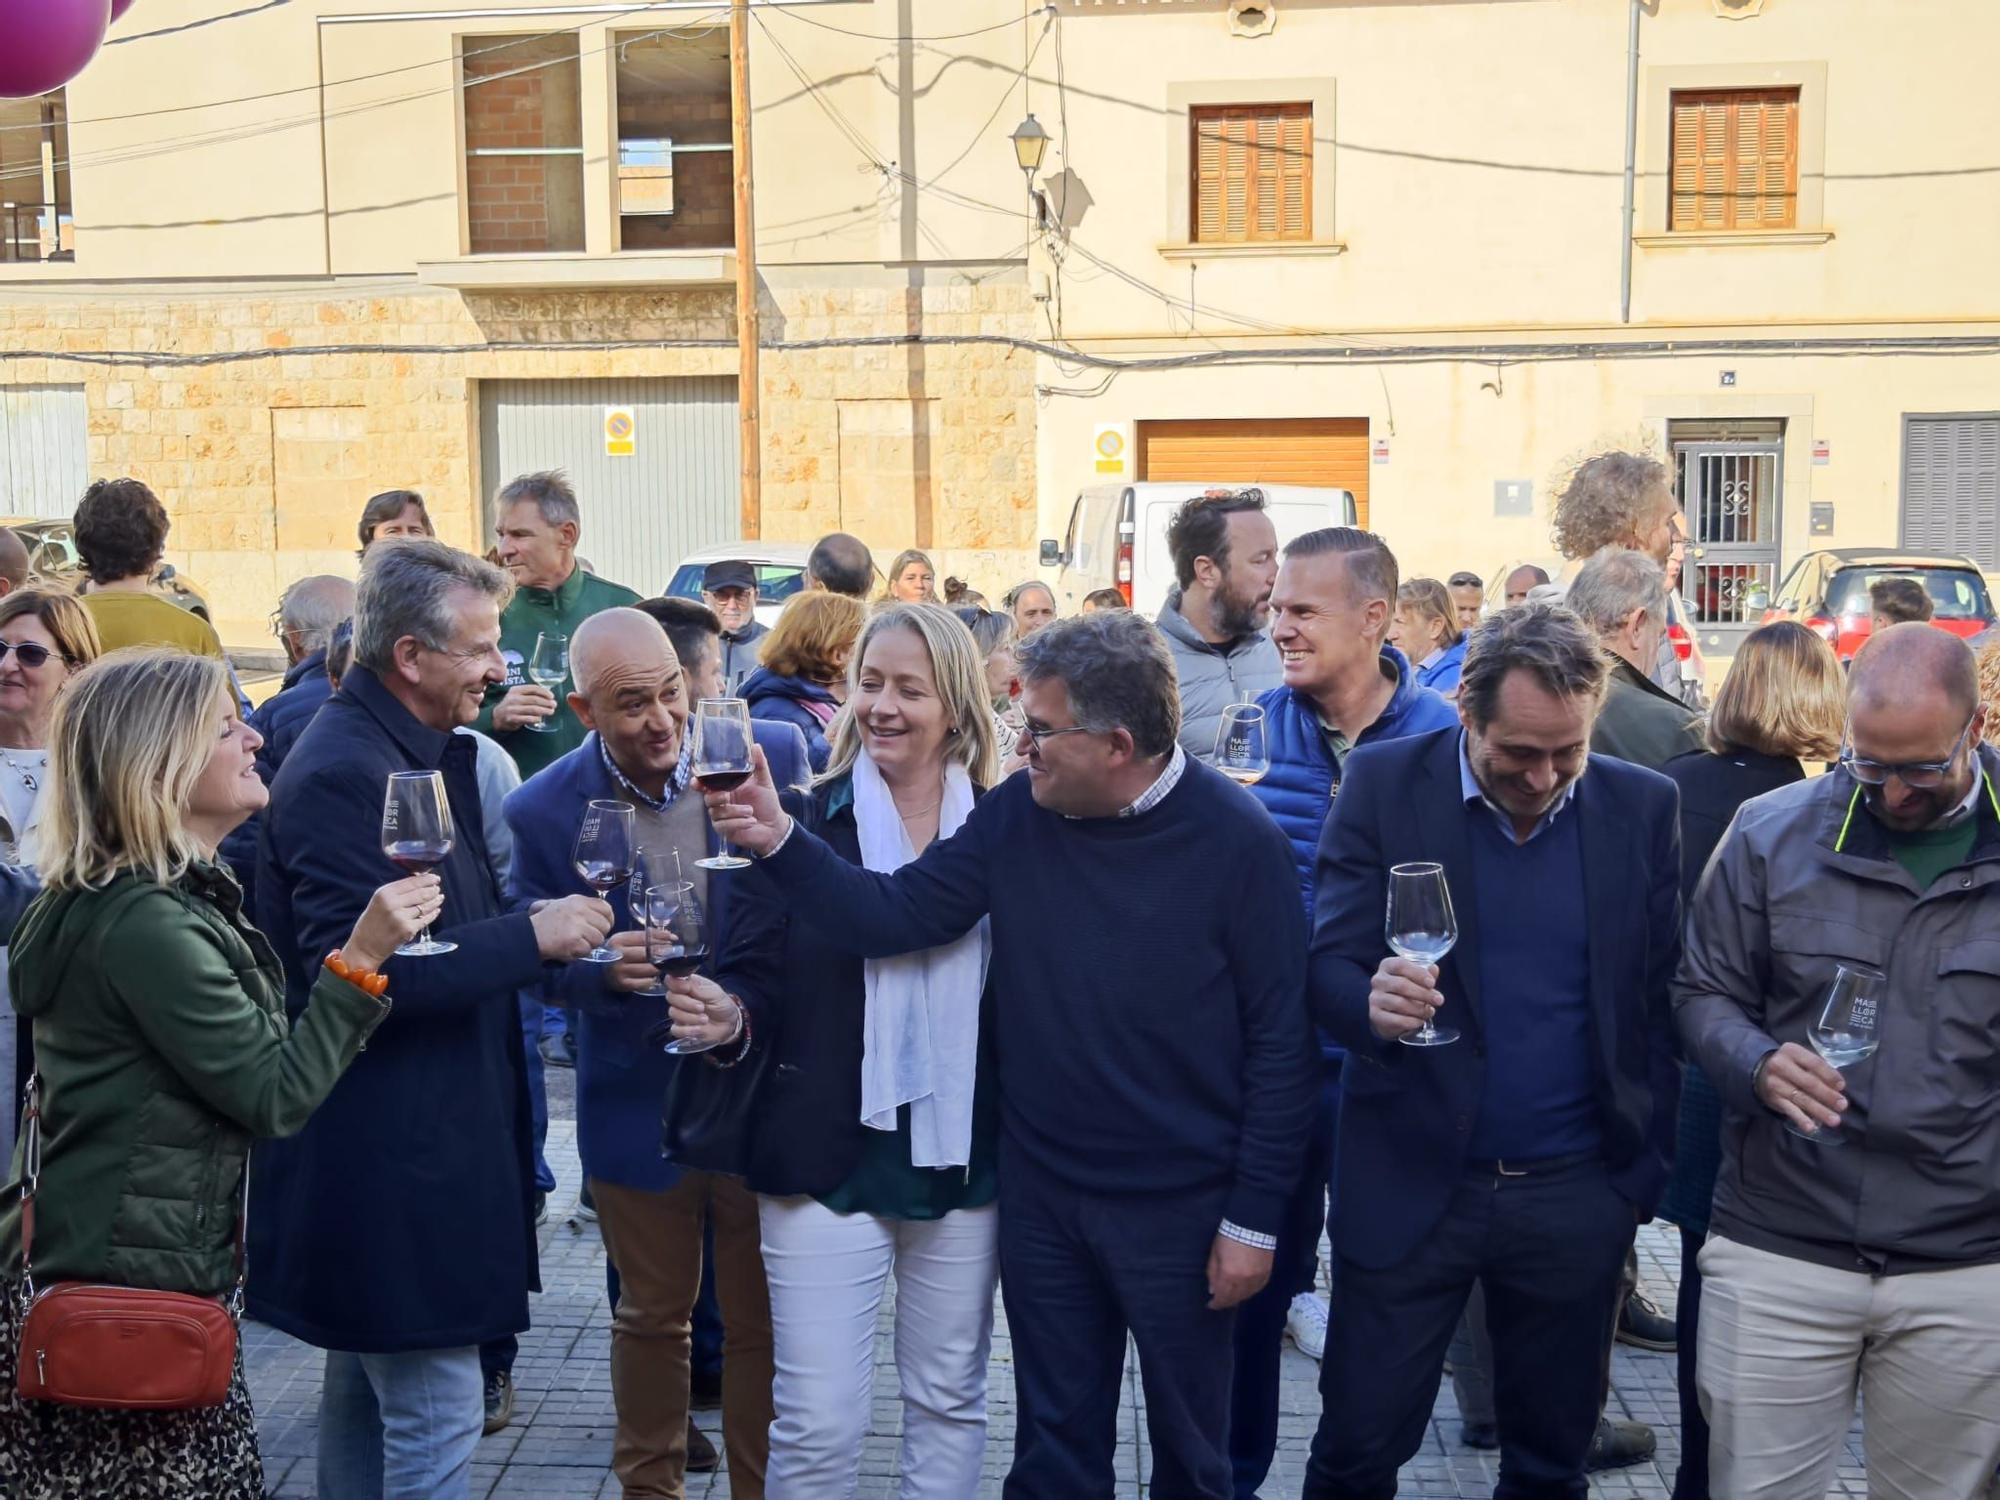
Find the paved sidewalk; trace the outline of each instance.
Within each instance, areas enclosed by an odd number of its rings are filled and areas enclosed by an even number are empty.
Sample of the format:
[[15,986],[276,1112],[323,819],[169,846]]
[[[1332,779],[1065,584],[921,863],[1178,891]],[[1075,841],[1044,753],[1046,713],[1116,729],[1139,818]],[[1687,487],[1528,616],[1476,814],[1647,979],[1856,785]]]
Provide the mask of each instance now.
[[[521,1338],[515,1420],[506,1430],[482,1441],[475,1464],[473,1494],[479,1497],[619,1497],[609,1467],[613,1426],[603,1252],[594,1225],[571,1220],[579,1182],[572,1121],[553,1121],[547,1151],[559,1179],[541,1241],[544,1291],[533,1303],[534,1328]],[[270,1329],[245,1326],[250,1383],[258,1410],[269,1487],[279,1497],[311,1496],[321,1355]],[[1601,1476],[1591,1490],[1605,1500],[1666,1500],[1678,1460],[1678,1420],[1673,1358],[1619,1348],[1614,1367],[1613,1413],[1653,1424],[1661,1439],[1657,1462]],[[1401,1494],[1411,1497],[1489,1497],[1498,1471],[1495,1457],[1462,1449],[1448,1381],[1440,1395],[1425,1448],[1403,1472]],[[1319,1413],[1315,1364],[1286,1346],[1280,1440],[1275,1470],[1260,1494],[1267,1500],[1296,1500],[1309,1438]],[[859,1500],[895,1500],[899,1421],[887,1308],[878,1349],[874,1429],[866,1445]],[[1002,1317],[996,1330],[990,1378],[991,1436],[983,1497],[997,1497],[1012,1441],[1014,1419],[1010,1344]],[[1119,1419],[1119,1498],[1146,1496],[1145,1418],[1134,1362],[1128,1361]],[[1650,1293],[1671,1311],[1679,1258],[1674,1229],[1656,1224],[1641,1234],[1641,1274]],[[1865,1496],[1857,1439],[1852,1438],[1834,1495]],[[730,1493],[727,1475],[689,1476],[689,1500],[721,1500]],[[697,1419],[721,1448],[718,1413],[704,1412]]]

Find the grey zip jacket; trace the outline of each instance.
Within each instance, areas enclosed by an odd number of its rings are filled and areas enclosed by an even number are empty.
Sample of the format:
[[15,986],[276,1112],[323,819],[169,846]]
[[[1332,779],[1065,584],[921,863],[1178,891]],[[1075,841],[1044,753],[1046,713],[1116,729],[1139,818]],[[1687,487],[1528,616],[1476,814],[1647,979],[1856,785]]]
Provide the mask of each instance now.
[[1252,701],[1283,683],[1280,655],[1266,632],[1258,631],[1221,646],[1209,643],[1181,612],[1182,595],[1178,587],[1169,594],[1156,623],[1166,639],[1178,676],[1182,718],[1179,742],[1187,754],[1206,763],[1212,760],[1223,708],[1245,701]]
[[[1854,780],[1841,770],[1755,798],[1741,807],[1696,890],[1674,996],[1677,1024],[1688,1051],[1724,1097],[1723,1159],[1711,1230],[1745,1245],[1813,1263],[1879,1275],[2000,1262],[2000,789],[2000,754],[1982,746],[1975,842],[1966,860],[1923,891],[1897,861]],[[1877,968],[1889,977],[1874,1055],[1847,1068],[1846,1145],[1832,1148],[1792,1136],[1753,1093],[1755,1068],[1782,1042],[1808,1043],[1838,963]]]

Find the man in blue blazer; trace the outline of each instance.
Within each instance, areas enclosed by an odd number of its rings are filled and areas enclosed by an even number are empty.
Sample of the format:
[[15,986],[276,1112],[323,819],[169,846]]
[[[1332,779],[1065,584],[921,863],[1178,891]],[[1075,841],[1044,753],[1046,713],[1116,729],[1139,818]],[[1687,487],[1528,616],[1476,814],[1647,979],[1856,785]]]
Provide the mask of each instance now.
[[[1334,1299],[1320,1383],[1324,1407],[1302,1491],[1307,1500],[1385,1500],[1396,1493],[1396,1470],[1420,1448],[1450,1340],[1475,1280],[1483,1284],[1496,1357],[1501,1499],[1586,1495],[1585,1459],[1596,1428],[1625,1253],[1664,1187],[1674,1129],[1677,1077],[1668,987],[1680,954],[1678,793],[1663,776],[1586,751],[1606,672],[1595,635],[1565,609],[1533,604],[1498,614],[1473,632],[1458,704],[1464,727],[1356,750],[1320,845],[1310,996],[1315,1020],[1348,1048],[1333,1187]],[[1442,864],[1457,915],[1457,943],[1436,968],[1389,956],[1384,934],[1389,869],[1422,860]],[[1446,1046],[1405,1045],[1431,1017],[1459,1036]]]
[[[662,1052],[665,1000],[643,994],[658,984],[625,888],[609,897],[617,920],[612,945],[625,956],[619,963],[573,962],[548,969],[547,994],[576,1013],[578,1147],[619,1287],[613,1325],[612,1380],[617,1419],[612,1465],[629,1493],[677,1493],[684,1483],[690,1390],[689,1323],[702,1279],[704,1226],[713,1223],[717,1288],[724,1315],[724,1432],[734,1490],[761,1496],[771,1414],[771,1335],[754,1197],[735,1179],[680,1169],[659,1155],[661,1104],[676,1067],[709,1065]],[[590,617],[572,638],[570,707],[589,732],[583,743],[528,780],[504,805],[516,843],[510,898],[518,907],[582,891],[571,855],[586,806],[595,799],[632,805],[646,879],[667,879],[675,869],[694,884],[713,926],[724,921],[729,874],[702,871],[695,862],[717,850],[703,804],[692,792],[684,737],[696,690],[659,622],[636,609],[614,608]],[[787,785],[805,775],[805,745],[792,725],[755,725],[767,760]]]

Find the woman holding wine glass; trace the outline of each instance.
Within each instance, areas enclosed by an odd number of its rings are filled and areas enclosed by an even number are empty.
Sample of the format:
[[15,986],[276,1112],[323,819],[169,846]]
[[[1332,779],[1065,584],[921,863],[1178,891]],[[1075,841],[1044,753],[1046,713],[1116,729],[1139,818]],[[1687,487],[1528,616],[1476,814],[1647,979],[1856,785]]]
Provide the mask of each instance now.
[[[881,1298],[892,1271],[898,1279],[898,1359],[904,1407],[901,1495],[907,1500],[961,1500],[979,1489],[985,1438],[984,1404],[996,1265],[995,1115],[980,1056],[988,950],[985,924],[947,947],[882,961],[851,958],[793,921],[775,881],[755,869],[736,878],[729,932],[714,978],[670,978],[676,1035],[725,1044],[748,1030],[746,1049],[773,1048],[771,1085],[757,1100],[747,1179],[759,1195],[777,1358],[768,1488],[793,1500],[851,1495],[872,1410],[866,1372]],[[848,713],[835,723],[829,767],[810,790],[785,793],[786,810],[848,860],[876,871],[892,871],[959,827],[997,771],[995,737],[981,654],[966,627],[937,605],[893,605],[869,620],[854,657]]]

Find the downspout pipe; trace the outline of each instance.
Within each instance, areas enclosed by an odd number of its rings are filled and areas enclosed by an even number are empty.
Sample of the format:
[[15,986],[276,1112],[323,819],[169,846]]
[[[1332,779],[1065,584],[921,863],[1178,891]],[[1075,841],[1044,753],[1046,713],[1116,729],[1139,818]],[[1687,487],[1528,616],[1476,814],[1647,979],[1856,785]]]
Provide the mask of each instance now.
[[1635,201],[1636,132],[1638,108],[1639,52],[1641,0],[1629,0],[1629,14],[1623,183],[1620,289],[1620,323],[1630,323]]

